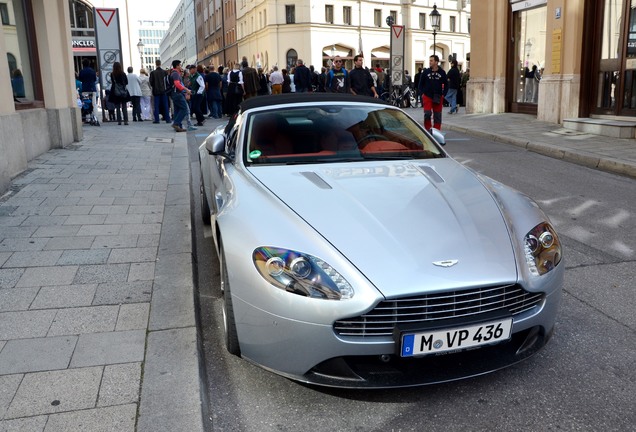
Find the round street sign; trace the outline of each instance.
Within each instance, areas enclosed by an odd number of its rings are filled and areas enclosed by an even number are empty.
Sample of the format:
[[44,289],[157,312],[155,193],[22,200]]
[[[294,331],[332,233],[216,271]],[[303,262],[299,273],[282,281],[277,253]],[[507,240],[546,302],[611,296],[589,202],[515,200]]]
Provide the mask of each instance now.
[[386,23],[389,27],[393,25],[394,23],[394,19],[390,14],[386,19]]

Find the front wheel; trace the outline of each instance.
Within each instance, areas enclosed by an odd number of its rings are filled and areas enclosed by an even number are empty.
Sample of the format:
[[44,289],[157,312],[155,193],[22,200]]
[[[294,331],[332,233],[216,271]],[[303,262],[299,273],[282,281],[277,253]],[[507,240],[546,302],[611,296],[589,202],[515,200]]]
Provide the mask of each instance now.
[[219,256],[221,261],[220,272],[222,295],[222,307],[224,330],[224,336],[226,348],[229,353],[240,357],[241,353],[236,327],[228,274],[224,251],[223,247],[221,242]]

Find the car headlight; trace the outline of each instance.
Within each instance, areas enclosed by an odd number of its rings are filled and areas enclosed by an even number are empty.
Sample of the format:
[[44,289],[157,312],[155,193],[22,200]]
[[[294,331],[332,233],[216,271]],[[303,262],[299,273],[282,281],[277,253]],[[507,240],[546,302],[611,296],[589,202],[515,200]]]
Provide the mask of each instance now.
[[291,250],[269,247],[259,247],[253,251],[253,260],[260,275],[273,285],[288,292],[308,297],[320,299],[339,300],[352,298],[354,294],[352,286],[332,267],[324,261],[316,257]]
[[530,232],[526,234],[524,241],[524,248],[526,257],[526,261],[532,274],[537,276],[545,274],[557,266],[561,260],[562,255],[560,243],[553,227],[549,223],[545,222],[533,228]]

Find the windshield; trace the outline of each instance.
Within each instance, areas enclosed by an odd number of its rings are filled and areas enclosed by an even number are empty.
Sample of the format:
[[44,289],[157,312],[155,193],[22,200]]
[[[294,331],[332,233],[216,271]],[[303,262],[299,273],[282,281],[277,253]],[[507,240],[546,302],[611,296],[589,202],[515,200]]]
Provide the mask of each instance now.
[[278,108],[274,110],[259,111],[250,115],[248,120],[245,147],[245,160],[247,164],[302,164],[357,161],[369,159],[424,159],[444,157],[443,153],[415,122],[400,110],[378,105],[352,105]]

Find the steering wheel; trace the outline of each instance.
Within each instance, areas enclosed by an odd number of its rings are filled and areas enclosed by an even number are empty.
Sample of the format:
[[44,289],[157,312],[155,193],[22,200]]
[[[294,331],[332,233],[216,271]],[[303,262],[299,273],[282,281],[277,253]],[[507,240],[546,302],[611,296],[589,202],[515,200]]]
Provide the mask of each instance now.
[[382,140],[387,141],[385,140],[389,140],[384,136],[379,134],[368,134],[357,140],[357,144],[359,145],[364,142],[371,139]]

